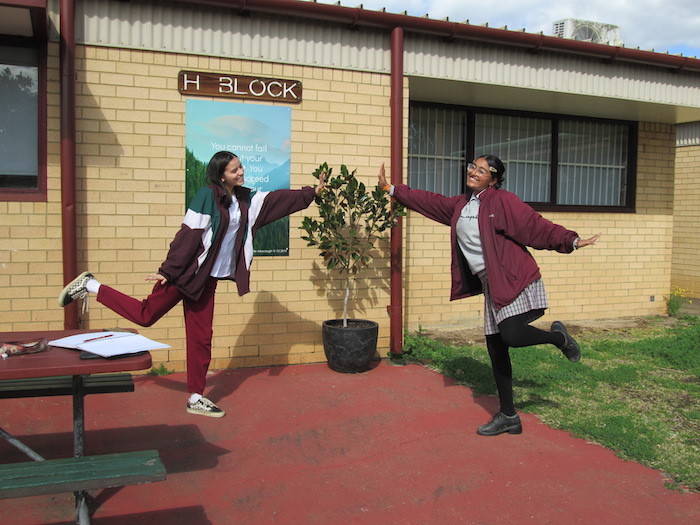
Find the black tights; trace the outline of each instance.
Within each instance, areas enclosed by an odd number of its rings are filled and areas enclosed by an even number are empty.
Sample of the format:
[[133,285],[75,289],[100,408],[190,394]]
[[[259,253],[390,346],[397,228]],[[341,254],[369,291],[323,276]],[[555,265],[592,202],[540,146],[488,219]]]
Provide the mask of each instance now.
[[541,330],[529,325],[526,320],[531,316],[527,313],[505,319],[505,320],[498,324],[499,333],[486,336],[486,341],[500,402],[500,411],[507,415],[515,415],[516,411],[514,406],[512,382],[512,367],[509,352],[509,347],[521,347],[542,344],[552,344],[558,347],[564,343],[564,336],[560,333]]

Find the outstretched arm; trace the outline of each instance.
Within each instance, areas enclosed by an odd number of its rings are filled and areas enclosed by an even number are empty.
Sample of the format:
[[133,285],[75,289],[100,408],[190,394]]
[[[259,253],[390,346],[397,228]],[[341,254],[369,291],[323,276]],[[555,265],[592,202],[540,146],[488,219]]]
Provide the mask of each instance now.
[[595,245],[603,233],[599,233],[587,239],[579,239],[577,243],[577,249],[590,245]]
[[[390,193],[393,198],[406,207],[419,213],[430,219],[445,225],[449,225],[455,210],[455,206],[460,205],[461,196],[447,197],[440,194],[423,190],[412,189],[403,184],[391,185],[386,179],[384,164],[382,164],[379,171],[378,178],[378,184],[381,189]],[[462,207],[465,202],[461,202]]]

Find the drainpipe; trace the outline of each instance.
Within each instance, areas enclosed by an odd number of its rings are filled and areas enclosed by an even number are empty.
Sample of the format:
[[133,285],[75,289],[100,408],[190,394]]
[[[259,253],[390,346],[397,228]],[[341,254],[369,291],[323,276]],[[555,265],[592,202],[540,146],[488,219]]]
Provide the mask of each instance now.
[[[61,144],[60,150],[61,164],[61,205],[62,227],[63,278],[65,285],[77,275],[76,179],[76,127],[75,92],[75,0],[60,0],[60,96]],[[79,329],[77,301],[64,308],[64,329]]]
[[[390,126],[390,138],[391,184],[402,184],[403,164],[403,82],[404,78],[403,57],[404,50],[403,41],[403,28],[397,27],[392,30],[391,37]],[[402,342],[403,328],[402,247],[403,227],[403,218],[399,216],[397,226],[391,229],[390,234],[391,245],[390,252],[390,303],[389,307],[390,321],[390,352],[392,356],[397,357],[401,356],[403,352]]]

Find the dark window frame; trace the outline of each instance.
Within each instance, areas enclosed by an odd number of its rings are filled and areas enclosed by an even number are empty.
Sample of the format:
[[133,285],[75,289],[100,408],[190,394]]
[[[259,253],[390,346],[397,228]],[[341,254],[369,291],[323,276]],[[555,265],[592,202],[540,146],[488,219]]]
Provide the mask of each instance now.
[[[529,118],[546,119],[551,122],[550,183],[550,189],[549,202],[527,202],[536,210],[541,211],[602,213],[635,213],[636,209],[637,156],[639,124],[634,121],[588,117],[561,114],[510,110],[425,102],[411,101],[409,106],[442,109],[454,109],[455,111],[466,112],[466,123],[464,151],[465,151],[464,166],[475,157],[475,122],[477,114],[488,114]],[[559,124],[563,121],[594,122],[627,126],[627,161],[625,187],[625,205],[612,206],[602,205],[575,205],[557,204],[556,199],[559,180],[559,142]],[[466,173],[461,173],[460,187],[464,188],[466,183]],[[506,170],[506,179],[509,174]]]
[[0,45],[11,47],[26,47],[36,49],[37,53],[38,82],[37,117],[37,188],[0,188],[0,202],[47,202],[47,164],[48,150],[47,143],[48,139],[47,120],[47,72],[48,54],[46,41],[38,41],[31,38],[0,35]]

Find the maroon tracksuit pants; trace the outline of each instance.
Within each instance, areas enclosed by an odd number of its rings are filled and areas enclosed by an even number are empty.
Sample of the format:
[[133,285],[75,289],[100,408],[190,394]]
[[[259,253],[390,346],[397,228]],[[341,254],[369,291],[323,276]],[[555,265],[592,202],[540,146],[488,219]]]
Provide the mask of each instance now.
[[98,301],[126,319],[141,326],[147,327],[152,325],[182,300],[183,305],[186,334],[187,378],[188,392],[202,394],[205,388],[206,376],[211,359],[211,349],[213,329],[214,297],[218,279],[210,277],[203,292],[197,301],[187,298],[173,285],[156,283],[151,294],[145,300],[137,300],[105,285],[101,285],[97,297]]

